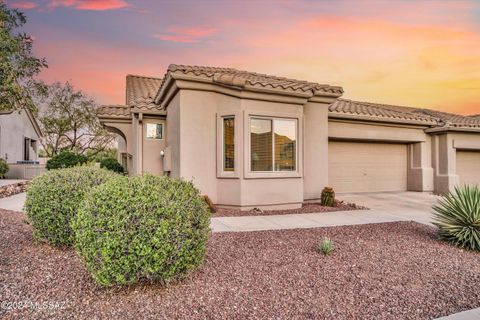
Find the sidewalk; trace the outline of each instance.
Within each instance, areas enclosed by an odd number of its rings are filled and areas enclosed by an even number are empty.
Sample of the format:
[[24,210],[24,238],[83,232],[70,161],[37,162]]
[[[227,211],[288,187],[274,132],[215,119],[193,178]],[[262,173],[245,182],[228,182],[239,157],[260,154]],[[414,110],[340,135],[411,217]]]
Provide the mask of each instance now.
[[435,319],[438,320],[476,320],[480,319],[480,308],[475,308],[477,309],[473,309],[458,313]]
[[405,221],[415,221],[424,224],[430,225],[430,213],[425,211],[401,211],[403,212],[380,210],[358,210],[354,211],[344,211],[302,214],[274,215],[262,216],[224,217],[216,217],[211,220],[212,232],[238,232],[267,230],[288,229],[309,228],[353,225]]
[[4,198],[0,198],[0,209],[4,209],[9,210],[22,212],[26,197],[26,193],[21,193]]

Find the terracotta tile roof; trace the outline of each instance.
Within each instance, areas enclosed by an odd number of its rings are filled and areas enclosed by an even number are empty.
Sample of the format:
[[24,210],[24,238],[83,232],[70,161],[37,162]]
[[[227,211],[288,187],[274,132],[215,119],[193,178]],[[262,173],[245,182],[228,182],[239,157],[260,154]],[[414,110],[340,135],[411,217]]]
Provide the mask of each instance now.
[[123,105],[105,105],[98,107],[96,111],[97,115],[105,117],[105,116],[126,117],[130,117],[130,107]]
[[333,86],[311,82],[292,79],[245,71],[242,71],[232,68],[209,67],[203,66],[191,66],[171,64],[168,68],[167,73],[180,73],[198,76],[207,78],[224,85],[242,87],[248,86],[265,88],[278,89],[296,92],[311,92],[313,93],[318,91],[328,93],[337,94],[339,95],[343,93],[343,89],[337,86]]
[[342,115],[363,116],[374,119],[396,120],[404,122],[415,121],[433,125],[438,123],[437,119],[428,115],[416,112],[418,109],[400,106],[354,101],[345,99],[339,99],[329,107],[330,115],[334,116],[336,114]]
[[424,113],[440,119],[444,122],[446,126],[456,127],[471,128],[480,128],[480,118],[469,116],[465,116],[427,109],[420,110]]
[[147,77],[134,75],[127,75],[126,80],[126,104],[131,107],[138,109],[148,109],[146,110],[159,109],[160,111],[160,107],[153,102],[154,99],[162,83],[162,79],[160,78]]
[[424,123],[428,125],[439,127],[476,128],[480,128],[480,117],[476,116],[464,116],[427,109],[374,103],[353,101],[345,99],[339,99],[329,107],[330,116],[335,117],[335,115],[342,115],[346,116],[350,115],[354,118],[360,116],[374,120],[388,121]]

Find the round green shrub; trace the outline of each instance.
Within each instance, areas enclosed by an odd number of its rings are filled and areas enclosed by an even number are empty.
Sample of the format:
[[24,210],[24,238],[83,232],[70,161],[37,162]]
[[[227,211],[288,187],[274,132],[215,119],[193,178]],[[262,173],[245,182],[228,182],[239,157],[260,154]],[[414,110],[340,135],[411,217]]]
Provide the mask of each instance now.
[[88,157],[84,155],[68,151],[62,151],[61,153],[53,157],[47,161],[46,166],[48,170],[63,168],[68,168],[73,167],[87,163]]
[[94,188],[84,202],[72,226],[75,233],[75,246],[78,253],[83,259],[88,269],[97,283],[104,286],[136,283],[140,280],[156,281],[164,283],[179,279],[202,264],[208,239],[210,234],[210,214],[207,206],[197,190],[191,182],[163,177],[147,175],[129,178],[123,177]]
[[5,159],[0,158],[0,178],[4,178],[9,169],[9,167]]
[[118,176],[118,175],[110,171],[93,167],[74,167],[76,168],[61,169],[49,171],[33,179],[27,190],[25,209],[29,221],[33,228],[35,238],[45,241],[53,245],[60,246],[68,246],[73,244],[74,235],[70,225],[72,219],[77,213],[79,207],[85,196],[92,188]]
[[115,159],[111,158],[105,158],[100,161],[100,168],[104,168],[118,173],[124,173],[124,169],[122,165]]
[[443,239],[454,244],[467,249],[476,250],[480,250],[480,189],[477,185],[465,186],[455,188],[454,192],[448,194],[439,201],[439,204],[433,207],[434,213],[434,219],[433,224],[438,227],[439,236]]

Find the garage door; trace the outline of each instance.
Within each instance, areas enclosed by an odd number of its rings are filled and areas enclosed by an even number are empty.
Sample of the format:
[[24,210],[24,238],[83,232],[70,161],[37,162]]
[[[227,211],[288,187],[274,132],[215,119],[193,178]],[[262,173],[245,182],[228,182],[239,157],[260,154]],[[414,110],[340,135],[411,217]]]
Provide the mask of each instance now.
[[369,192],[392,191],[405,191],[407,188],[407,145],[403,144],[370,143],[344,142],[330,141],[329,146],[329,182],[336,192]]
[[457,173],[459,176],[461,184],[476,184],[480,185],[480,152],[476,151],[457,151]]

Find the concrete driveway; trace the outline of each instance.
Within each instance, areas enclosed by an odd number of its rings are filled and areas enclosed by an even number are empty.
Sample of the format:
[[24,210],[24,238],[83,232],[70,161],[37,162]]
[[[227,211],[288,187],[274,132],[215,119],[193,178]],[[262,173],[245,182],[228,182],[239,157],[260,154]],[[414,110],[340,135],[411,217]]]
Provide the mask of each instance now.
[[368,207],[372,210],[341,211],[335,212],[299,214],[256,216],[228,217],[220,217],[212,218],[211,226],[214,232],[234,232],[268,230],[325,227],[403,221],[414,221],[425,224],[430,224],[431,220],[431,206],[437,202],[438,197],[429,193],[411,192],[388,192],[384,193],[354,193],[338,194],[337,198],[344,201],[351,202]]
[[398,215],[402,217],[406,217],[419,222],[427,222],[431,221],[432,206],[438,202],[439,196],[436,196],[430,193],[420,192],[407,192],[388,192],[366,193],[350,193],[338,194],[337,198],[344,201],[354,203],[365,206],[376,211],[387,211],[391,214]]

